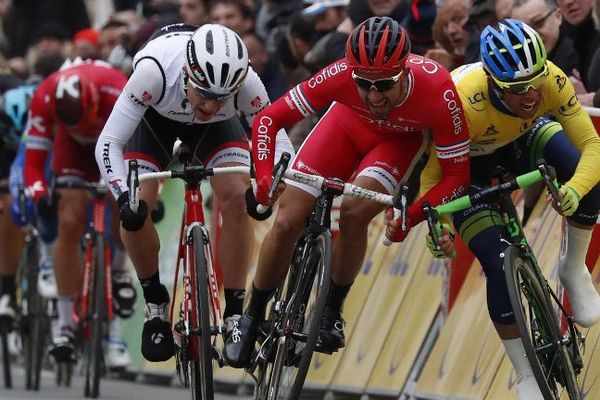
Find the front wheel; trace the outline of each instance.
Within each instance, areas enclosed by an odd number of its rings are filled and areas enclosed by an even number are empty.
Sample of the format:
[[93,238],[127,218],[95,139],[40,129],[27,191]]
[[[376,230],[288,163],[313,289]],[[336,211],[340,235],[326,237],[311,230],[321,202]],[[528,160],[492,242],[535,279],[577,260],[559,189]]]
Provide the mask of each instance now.
[[192,228],[193,242],[195,280],[193,284],[196,288],[191,298],[196,300],[192,308],[195,313],[193,320],[193,326],[197,329],[197,333],[190,342],[195,343],[195,354],[190,354],[190,365],[192,400],[214,400],[213,367],[212,334],[210,304],[207,259],[204,250],[204,235],[202,230],[198,225]]
[[86,368],[84,394],[86,397],[97,398],[99,394],[100,379],[103,372],[104,363],[103,356],[103,343],[105,336],[105,323],[107,319],[106,299],[105,295],[106,283],[105,247],[106,245],[104,235],[97,234],[94,252],[95,254],[95,261],[93,264],[92,281],[90,285],[91,312],[87,315],[91,317],[89,323],[90,337],[86,344]]
[[4,386],[8,389],[12,388],[12,384],[11,363],[8,342],[8,331],[4,331],[0,333],[1,348],[2,356],[2,360],[4,375]]
[[273,361],[269,379],[263,380],[267,387],[256,391],[263,394],[267,399],[272,400],[278,399],[295,400],[300,397],[318,338],[321,320],[330,283],[331,258],[332,250],[332,239],[329,232],[325,232],[315,237],[308,237],[301,241],[301,247],[297,248],[288,277],[285,292],[281,295],[285,300],[285,308],[280,329],[280,335],[274,343],[275,356]]
[[545,279],[537,271],[537,266],[517,246],[510,246],[505,253],[504,266],[510,300],[525,349],[535,377],[545,400],[560,400],[566,394],[570,400],[581,400],[581,395],[576,374],[570,354],[573,352],[571,346],[578,346],[568,335],[564,336],[560,330],[560,321],[555,311],[559,306],[552,303],[553,296]]

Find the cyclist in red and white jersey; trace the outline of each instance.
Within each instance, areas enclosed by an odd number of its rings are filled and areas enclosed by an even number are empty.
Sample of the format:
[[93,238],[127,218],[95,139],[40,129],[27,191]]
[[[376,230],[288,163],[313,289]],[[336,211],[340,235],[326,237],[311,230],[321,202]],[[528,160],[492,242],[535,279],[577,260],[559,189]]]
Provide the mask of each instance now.
[[[142,334],[142,353],[148,361],[163,361],[173,356],[173,338],[168,316],[169,294],[159,277],[158,263],[159,239],[156,230],[146,210],[155,205],[158,189],[156,181],[140,183],[140,207],[136,213],[131,210],[128,203],[129,196],[124,159],[137,159],[142,172],[164,170],[171,160],[173,144],[178,137],[193,153],[193,162],[210,167],[240,165],[250,165],[248,138],[239,120],[238,111],[243,113],[250,127],[257,114],[270,103],[266,90],[259,77],[249,65],[247,49],[237,34],[222,25],[206,24],[197,29],[188,25],[174,24],[162,28],[135,56],[133,62],[134,70],[101,134],[96,149],[96,160],[120,207],[123,240],[141,283],[146,303],[146,318]],[[232,333],[230,321],[242,311],[253,234],[245,203],[245,193],[250,186],[249,177],[241,174],[229,174],[211,177],[210,183],[221,206],[222,225],[218,256],[222,268],[226,306],[224,312],[227,336]],[[282,128],[277,134],[278,148],[290,152],[294,149]]]
[[[52,149],[51,168],[58,182],[80,180],[90,182],[99,181],[99,170],[94,161],[94,147],[101,130],[126,82],[126,76],[103,61],[83,61],[79,60],[68,64],[42,81],[33,95],[30,106],[30,114],[25,134],[27,135],[24,170],[25,184],[34,188],[34,198],[39,216],[48,218],[57,212],[58,220],[58,231],[53,259],[58,295],[58,331],[53,333],[53,342],[49,352],[59,361],[71,360],[74,355],[74,344],[76,325],[72,315],[73,305],[80,288],[80,239],[85,230],[86,222],[86,211],[89,199],[88,194],[79,190],[60,189],[57,197],[50,200],[45,172],[45,166],[48,153]],[[112,263],[115,310],[119,315],[126,317],[132,315],[135,296],[131,278],[124,268],[124,257],[119,235],[119,222],[115,204],[112,239],[116,244]],[[127,367],[130,361],[125,345],[121,338],[117,323],[113,321],[110,328],[107,361],[109,367],[120,368]]]
[[[354,175],[354,184],[377,191],[393,193],[400,182],[407,181],[426,146],[422,132],[431,129],[438,159],[443,166],[443,179],[408,209],[408,226],[414,226],[423,219],[420,203],[425,200],[435,204],[460,194],[469,184],[469,138],[461,102],[448,72],[436,62],[411,53],[408,35],[398,23],[389,17],[372,17],[356,27],[347,41],[346,56],[295,87],[284,96],[258,115],[253,126],[254,159],[257,173],[257,200],[263,204],[271,204],[267,194],[272,181],[271,172],[274,160],[273,137],[279,128],[296,122],[333,102],[324,116],[309,135],[298,152],[292,168],[303,172],[348,180]],[[249,307],[238,323],[238,338],[225,343],[225,355],[231,366],[245,366],[249,361],[256,336],[256,328],[264,317],[265,305],[285,274],[294,246],[313,208],[318,191],[301,184],[290,182],[282,197],[274,226],[263,241]],[[332,282],[321,326],[319,346],[332,352],[344,346],[343,321],[341,317],[342,304],[362,264],[367,246],[367,230],[370,220],[382,211],[383,207],[373,202],[345,197],[341,204],[340,231],[335,244],[332,272]],[[391,240],[402,241],[408,232],[399,231]]]

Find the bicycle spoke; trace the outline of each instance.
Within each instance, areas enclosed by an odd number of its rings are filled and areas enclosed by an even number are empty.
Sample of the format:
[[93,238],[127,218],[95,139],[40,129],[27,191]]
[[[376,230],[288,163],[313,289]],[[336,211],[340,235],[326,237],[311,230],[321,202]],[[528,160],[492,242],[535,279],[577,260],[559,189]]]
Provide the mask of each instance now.
[[550,289],[544,279],[539,277],[538,273],[528,257],[522,254],[520,249],[510,246],[506,253],[504,266],[507,278],[509,295],[519,329],[522,334],[523,343],[535,377],[545,398],[549,400],[560,399],[565,393],[570,400],[580,399],[581,395],[572,361],[570,346],[578,346],[565,338],[560,331],[560,324],[556,311],[557,307],[551,302],[555,299],[549,293]]

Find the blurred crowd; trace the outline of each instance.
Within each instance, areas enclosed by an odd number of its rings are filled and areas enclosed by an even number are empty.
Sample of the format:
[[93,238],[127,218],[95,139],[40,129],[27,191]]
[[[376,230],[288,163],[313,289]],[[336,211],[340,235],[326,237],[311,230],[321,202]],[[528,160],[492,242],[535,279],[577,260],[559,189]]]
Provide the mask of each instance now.
[[[547,47],[549,59],[565,71],[574,84],[581,102],[585,105],[600,107],[600,0],[504,0],[86,0],[0,0],[0,73],[16,75],[23,79],[36,75],[44,77],[58,68],[66,58],[76,57],[102,59],[126,72],[131,73],[131,59],[157,28],[172,23],[181,22],[197,26],[212,22],[222,24],[236,31],[247,45],[252,65],[264,83],[273,102],[290,88],[343,55],[346,38],[353,27],[370,16],[392,16],[405,26],[411,38],[413,52],[435,59],[450,70],[462,64],[479,61],[479,32],[486,25],[508,17],[520,19],[538,31]],[[294,128],[305,134],[318,115]],[[292,129],[291,136],[301,141],[304,134],[295,135]]]

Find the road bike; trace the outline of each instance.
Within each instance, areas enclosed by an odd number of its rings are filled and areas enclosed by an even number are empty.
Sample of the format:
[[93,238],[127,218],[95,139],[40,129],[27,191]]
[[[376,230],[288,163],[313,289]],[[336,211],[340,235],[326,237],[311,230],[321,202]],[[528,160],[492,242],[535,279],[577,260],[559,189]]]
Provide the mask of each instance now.
[[[560,206],[557,186],[552,169],[540,160],[537,170],[512,178],[502,173],[500,175],[500,183],[435,207],[423,203],[423,208],[434,243],[437,243],[441,230],[438,217],[451,214],[485,202],[497,203],[505,225],[505,239],[501,239],[507,246],[503,254],[505,274],[510,300],[529,362],[544,398],[548,400],[558,400],[567,396],[572,400],[582,399],[577,377],[583,367],[582,351],[585,340],[575,323],[542,273],[535,256],[525,237],[519,216],[510,196],[513,191],[543,181],[556,204]],[[566,329],[561,329],[561,317],[566,319]]]
[[377,202],[389,206],[396,204],[395,196],[376,192],[347,183],[335,178],[326,178],[293,170],[276,171],[271,193],[277,187],[280,177],[302,183],[321,190],[321,194],[317,197],[314,210],[306,227],[296,245],[286,279],[275,292],[267,318],[260,331],[258,341],[258,351],[254,354],[252,362],[247,370],[255,381],[254,399],[299,399],[301,394],[314,351],[328,352],[318,347],[318,339],[320,323],[325,306],[326,296],[329,289],[332,251],[331,212],[334,198],[340,196],[350,196]]
[[[51,318],[54,303],[40,295],[37,285],[38,279],[40,255],[40,237],[35,221],[27,219],[26,202],[30,195],[25,187],[19,187],[18,196],[11,201],[17,202],[25,231],[25,238],[17,272],[17,307],[19,313],[12,327],[5,326],[2,330],[2,341],[5,382],[9,388],[11,383],[10,358],[8,351],[7,333],[15,329],[19,336],[24,360],[25,378],[25,389],[39,391],[41,371],[43,366],[45,352],[48,341],[48,334],[50,330]],[[8,188],[2,188],[1,191],[6,192]]]
[[[214,400],[213,368],[215,363],[221,368],[224,364],[223,357],[217,347],[217,337],[223,333],[223,320],[217,278],[208,230],[205,225],[202,193],[200,189],[201,182],[209,177],[224,174],[242,174],[249,175],[249,167],[239,166],[207,168],[201,165],[192,165],[192,155],[185,146],[181,145],[175,154],[183,168],[178,170],[138,174],[137,160],[130,160],[129,165],[128,184],[130,191],[130,208],[137,211],[139,182],[166,179],[181,179],[185,182],[184,208],[179,240],[179,245],[170,313],[170,322],[173,330],[177,373],[183,385],[191,391],[192,399]],[[175,310],[175,299],[180,270],[182,275],[183,299],[179,311]],[[173,325],[176,311],[178,315],[178,319]]]
[[[84,396],[94,398],[99,396],[100,380],[105,371],[105,365],[103,343],[108,333],[108,325],[113,317],[113,307],[111,269],[111,250],[108,237],[107,222],[108,208],[107,197],[110,189],[102,182],[66,181],[54,183],[54,189],[84,190],[92,196],[92,215],[88,222],[87,228],[82,238],[83,264],[81,282],[81,290],[76,303],[74,314],[77,320],[82,341],[83,365],[85,378],[84,387]],[[69,362],[58,372],[57,381],[63,380],[70,382],[74,360]]]

